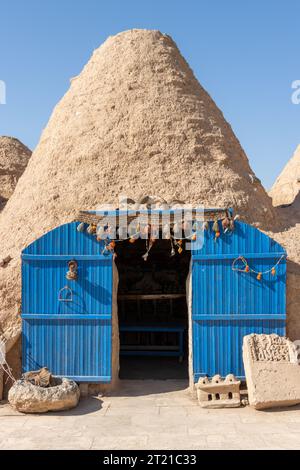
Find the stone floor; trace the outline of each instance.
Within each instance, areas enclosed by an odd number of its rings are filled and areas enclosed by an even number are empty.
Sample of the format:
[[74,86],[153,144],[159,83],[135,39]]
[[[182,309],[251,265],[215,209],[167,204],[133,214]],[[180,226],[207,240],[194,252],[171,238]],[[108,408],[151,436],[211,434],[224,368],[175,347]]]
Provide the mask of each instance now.
[[8,404],[0,404],[0,449],[183,449],[300,449],[300,407],[270,411],[254,411],[250,407],[235,409],[207,410],[201,409],[185,390],[187,382],[178,380],[164,381],[122,381],[119,392],[106,397],[91,397],[82,399],[77,409],[66,412],[41,415],[23,415],[12,410]]

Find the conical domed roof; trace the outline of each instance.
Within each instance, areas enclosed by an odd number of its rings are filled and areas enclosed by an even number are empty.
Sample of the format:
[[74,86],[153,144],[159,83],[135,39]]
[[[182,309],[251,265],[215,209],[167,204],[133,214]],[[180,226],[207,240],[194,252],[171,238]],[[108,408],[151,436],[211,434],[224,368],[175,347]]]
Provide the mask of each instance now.
[[248,160],[231,128],[213,101],[201,86],[171,38],[157,31],[131,30],[109,38],[94,54],[79,76],[72,80],[70,89],[56,107],[24,174],[0,218],[0,259],[10,254],[14,258],[5,269],[0,270],[0,294],[1,312],[7,328],[13,328],[19,296],[19,257],[21,249],[45,232],[73,218],[79,209],[95,209],[100,204],[111,202],[117,205],[119,193],[135,200],[146,194],[157,195],[167,200],[179,199],[189,203],[210,206],[233,207],[241,213],[242,217],[253,223],[266,226],[273,223],[274,213],[270,199],[249,166]]
[[2,210],[5,204],[12,194],[20,177],[23,173],[28,163],[28,161],[31,155],[31,151],[16,138],[4,136],[0,136],[0,211]]
[[272,198],[274,206],[289,204],[293,203],[296,197],[300,190],[300,144],[294,154],[287,164],[284,168],[281,174],[279,175],[269,193]]

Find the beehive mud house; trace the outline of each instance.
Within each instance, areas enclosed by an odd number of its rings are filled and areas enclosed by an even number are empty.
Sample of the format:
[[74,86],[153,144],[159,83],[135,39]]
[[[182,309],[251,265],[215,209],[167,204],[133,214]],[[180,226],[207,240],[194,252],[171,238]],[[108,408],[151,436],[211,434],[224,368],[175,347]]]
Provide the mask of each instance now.
[[[25,369],[48,365],[54,373],[68,375],[90,383],[115,384],[119,375],[119,337],[121,337],[121,377],[145,371],[147,360],[151,377],[158,377],[160,360],[169,361],[163,373],[165,377],[181,374],[192,382],[202,374],[233,372],[243,376],[240,347],[244,332],[283,332],[285,325],[285,250],[261,231],[271,231],[276,238],[282,229],[282,221],[270,198],[253,172],[239,142],[219,109],[197,80],[172,39],[158,31],[130,30],[109,38],[93,55],[78,77],[72,78],[70,89],[55,108],[46,128],[13,195],[0,215],[0,260],[10,255],[12,259],[0,272],[1,331],[7,340],[8,358],[17,370],[22,312],[23,316],[23,365]],[[168,203],[166,211],[173,211],[171,201],[177,200],[195,207],[220,208],[221,212],[210,217],[203,248],[193,256],[186,249],[170,258],[170,240],[158,241],[146,262],[141,258],[145,252],[144,240],[117,244],[115,263],[112,255],[101,259],[103,246],[90,233],[77,231],[79,210],[100,210],[109,203],[118,209],[120,193],[135,201],[141,201],[144,195],[154,195]],[[220,224],[220,236],[216,242],[213,232],[215,217],[221,220],[229,207],[241,217],[231,234],[224,233]],[[165,331],[130,331],[130,326],[149,327],[154,323],[169,328],[184,325],[181,351],[181,330]],[[294,301],[288,299],[288,329],[291,336],[298,334]],[[78,266],[78,280],[66,280],[67,264],[74,259]],[[237,265],[243,270],[248,264],[251,273],[232,270],[233,261],[240,255],[246,259]],[[21,312],[21,253],[23,253],[23,306]],[[130,361],[145,361],[142,366],[130,367]],[[61,295],[72,298],[73,302],[61,302]],[[136,357],[129,354],[134,342]],[[215,320],[212,316],[222,314],[224,319]],[[172,354],[160,357],[162,350]],[[262,279],[256,277],[262,272]]]

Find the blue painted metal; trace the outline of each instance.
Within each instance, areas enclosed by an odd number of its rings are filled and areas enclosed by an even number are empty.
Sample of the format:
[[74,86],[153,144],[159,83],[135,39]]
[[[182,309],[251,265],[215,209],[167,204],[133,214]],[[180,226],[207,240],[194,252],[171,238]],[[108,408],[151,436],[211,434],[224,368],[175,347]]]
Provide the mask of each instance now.
[[[275,333],[285,335],[286,303],[286,253],[280,245],[257,229],[242,222],[236,222],[234,233],[223,233],[221,228],[221,236],[215,241],[214,233],[211,225],[209,230],[205,232],[203,247],[192,252],[192,307],[193,339],[193,369],[195,382],[201,376],[218,374],[225,375],[231,372],[240,377],[244,376],[242,357],[242,346],[243,336],[252,333]],[[283,256],[276,270],[275,277],[271,273],[263,275],[261,282],[257,280],[255,274],[232,271],[232,261],[240,255],[246,258],[253,269],[259,272],[267,271]]]
[[[22,260],[23,370],[27,371],[46,365],[57,375],[69,376],[79,381],[107,382],[111,380],[112,257],[102,255],[103,244],[85,232],[77,232],[75,222],[57,228],[37,240],[23,251]],[[254,332],[284,334],[286,313],[285,302],[286,274],[286,253],[280,245],[252,226],[237,221],[234,233],[223,233],[216,242],[211,228],[203,234],[203,246],[192,251],[192,277],[193,289],[192,303],[193,365],[195,382],[201,375],[226,374],[231,372],[240,377],[244,376],[242,360],[242,340],[244,335]],[[270,268],[283,256],[275,276],[268,274],[259,282],[252,273],[233,272],[231,262],[240,255],[244,256],[255,271],[264,271]],[[67,262],[71,259],[78,260],[78,281],[66,281]],[[73,302],[59,302],[59,290],[66,286],[72,288]],[[108,215],[121,215],[116,210]]]
[[[112,306],[112,255],[102,256],[103,243],[96,242],[95,237],[76,230],[77,223],[70,223],[57,228],[37,240],[23,251],[22,258],[22,307],[23,341],[23,370],[27,371],[46,366],[57,376],[66,376],[81,381],[106,382],[111,381],[111,342],[112,328],[111,324]],[[67,261],[74,258],[78,263],[78,281],[66,281]],[[59,291],[66,286],[72,290],[73,302],[64,302],[59,300]]]

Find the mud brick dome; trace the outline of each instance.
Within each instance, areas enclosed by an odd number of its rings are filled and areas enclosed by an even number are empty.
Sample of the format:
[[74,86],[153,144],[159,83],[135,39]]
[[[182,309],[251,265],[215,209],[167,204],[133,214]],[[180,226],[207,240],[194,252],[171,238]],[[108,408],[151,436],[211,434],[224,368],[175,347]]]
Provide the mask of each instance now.
[[120,193],[137,200],[143,194],[156,194],[168,200],[179,199],[187,203],[226,207],[232,207],[242,214],[243,219],[263,228],[275,223],[271,200],[249,166],[248,160],[230,126],[211,98],[198,82],[172,39],[158,31],[130,30],[109,38],[93,55],[78,77],[72,79],[70,89],[55,108],[47,126],[13,195],[0,216],[0,259],[11,256],[12,260],[5,269],[0,269],[1,328],[6,337],[13,339],[18,337],[20,329],[20,253],[23,248],[49,230],[73,219],[79,209],[95,209],[100,204],[109,202],[117,204]]

